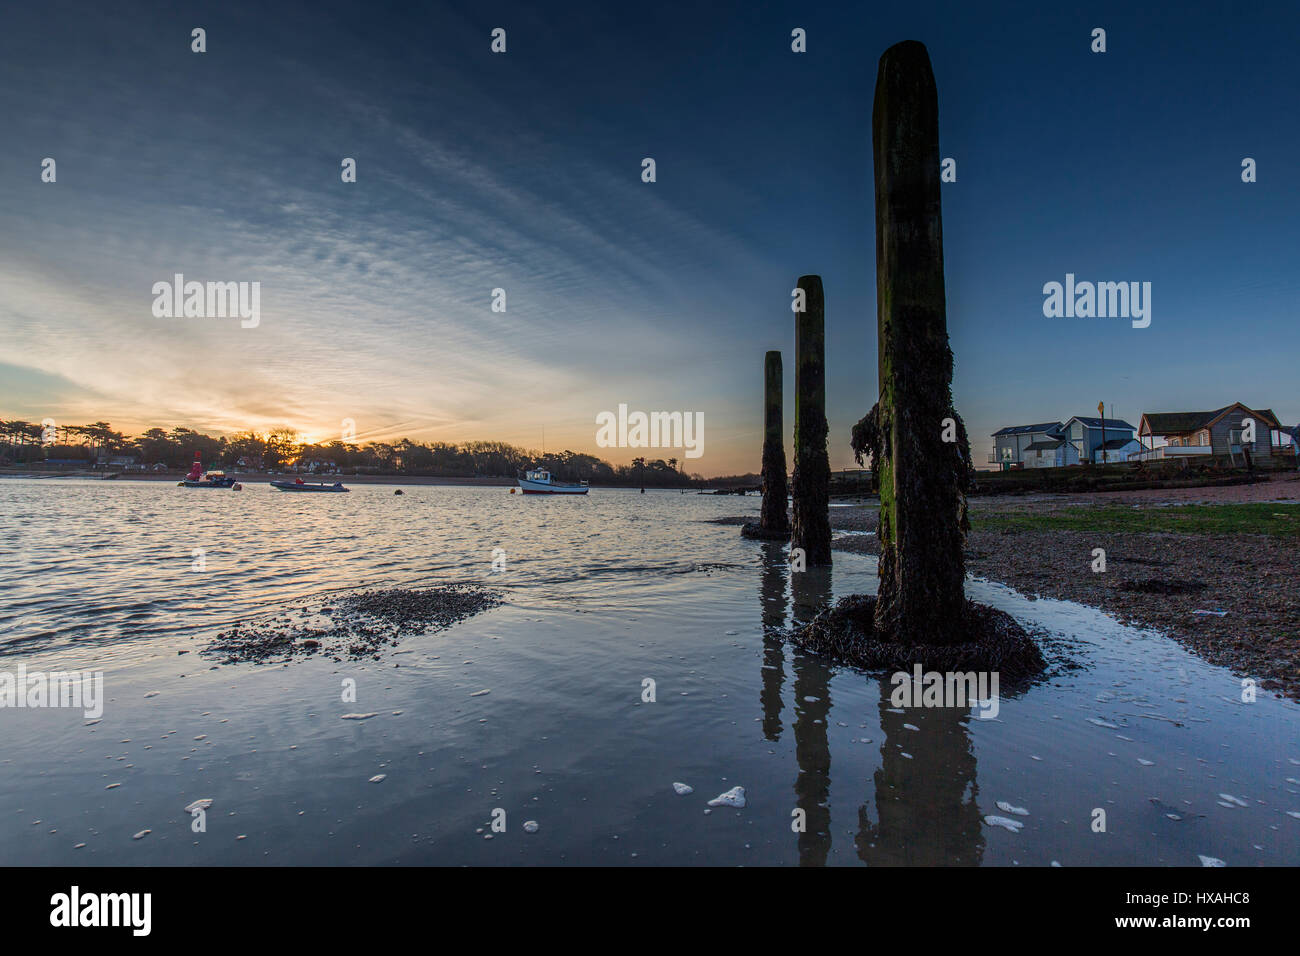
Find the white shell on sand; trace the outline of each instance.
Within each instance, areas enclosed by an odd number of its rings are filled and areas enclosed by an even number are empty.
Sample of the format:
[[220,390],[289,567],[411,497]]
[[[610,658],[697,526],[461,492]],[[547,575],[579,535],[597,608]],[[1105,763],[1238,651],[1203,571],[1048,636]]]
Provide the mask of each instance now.
[[685,795],[693,792],[693,787],[683,783],[675,782],[672,785],[675,792],[679,795]]
[[708,802],[709,807],[722,806],[728,806],[742,808],[746,806],[745,789],[741,786],[736,786]]
[[205,810],[213,804],[212,798],[201,798],[192,802],[185,807],[185,811],[192,814],[197,810]]
[[362,720],[371,718],[378,715],[376,713],[356,713],[341,715],[341,719],[354,720]]
[[995,815],[988,815],[984,817],[984,821],[987,825],[1001,827],[1013,833],[1019,833],[1024,825],[1022,821],[1016,820],[1001,816]]

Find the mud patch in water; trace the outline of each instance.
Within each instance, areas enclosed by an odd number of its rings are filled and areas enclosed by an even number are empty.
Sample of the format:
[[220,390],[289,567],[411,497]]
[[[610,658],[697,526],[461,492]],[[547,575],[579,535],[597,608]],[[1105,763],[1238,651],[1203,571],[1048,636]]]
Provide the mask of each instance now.
[[383,647],[396,645],[401,637],[438,631],[502,603],[498,592],[471,584],[451,584],[429,589],[396,589],[376,590],[309,601],[296,609],[297,621],[283,615],[236,623],[218,635],[200,654],[226,664],[242,662],[283,663],[300,656],[309,656],[319,653],[339,661],[345,659],[380,658]]

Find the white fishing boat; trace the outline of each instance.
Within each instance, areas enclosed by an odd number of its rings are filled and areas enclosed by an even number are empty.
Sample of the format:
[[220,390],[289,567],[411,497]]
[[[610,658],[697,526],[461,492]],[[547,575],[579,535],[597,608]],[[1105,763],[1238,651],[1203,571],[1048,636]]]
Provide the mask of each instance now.
[[542,469],[533,469],[525,472],[525,477],[517,479],[522,494],[587,494],[589,489],[586,480],[576,484],[555,481],[549,471]]

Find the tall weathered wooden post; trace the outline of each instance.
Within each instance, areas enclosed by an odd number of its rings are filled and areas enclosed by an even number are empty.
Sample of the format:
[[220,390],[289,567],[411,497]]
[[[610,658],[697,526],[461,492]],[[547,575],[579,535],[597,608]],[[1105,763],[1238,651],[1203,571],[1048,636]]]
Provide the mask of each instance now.
[[888,48],[880,59],[873,111],[880,397],[875,412],[875,465],[880,487],[880,589],[874,615],[877,633],[904,643],[948,644],[966,640],[963,543],[966,521],[964,489],[970,453],[965,431],[953,409],[951,391],[953,360],[947,333],[941,217],[937,93],[927,49],[920,42],[907,41]]
[[831,535],[829,523],[829,462],[827,450],[828,427],[825,412],[824,299],[821,278],[813,274],[798,279],[797,289],[802,291],[802,312],[796,309],[795,376],[795,461],[792,481],[793,509],[792,548],[803,549],[807,566],[831,564]]
[[[1005,686],[1033,677],[1046,665],[1034,640],[1007,613],[965,600],[963,543],[967,529],[965,493],[972,473],[968,437],[951,399],[953,360],[947,337],[940,202],[940,165],[935,81],[924,45],[911,40],[889,48],[880,59],[873,114],[876,222],[879,388],[877,404],[852,430],[851,446],[860,460],[870,454],[880,493],[878,596],[849,595],[797,632],[793,638],[802,648],[863,667],[881,670],[996,671]],[[800,531],[800,469],[795,463],[795,535]]]
[[760,522],[761,531],[769,534],[787,536],[790,530],[787,508],[788,491],[783,423],[783,365],[780,351],[768,351],[765,356],[764,395],[765,412],[764,419],[764,439],[761,467],[763,493]]

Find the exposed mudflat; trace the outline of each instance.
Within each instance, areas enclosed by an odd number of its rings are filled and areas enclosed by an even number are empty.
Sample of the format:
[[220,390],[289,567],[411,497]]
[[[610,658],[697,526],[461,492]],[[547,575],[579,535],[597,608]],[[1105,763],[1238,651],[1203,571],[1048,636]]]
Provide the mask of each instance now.
[[496,591],[474,585],[450,584],[428,589],[400,588],[368,591],[308,600],[280,615],[238,622],[218,634],[201,653],[222,663],[255,662],[283,663],[299,656],[321,654],[336,660],[370,658],[379,659],[384,648],[397,645],[403,636],[440,630],[502,602]]

